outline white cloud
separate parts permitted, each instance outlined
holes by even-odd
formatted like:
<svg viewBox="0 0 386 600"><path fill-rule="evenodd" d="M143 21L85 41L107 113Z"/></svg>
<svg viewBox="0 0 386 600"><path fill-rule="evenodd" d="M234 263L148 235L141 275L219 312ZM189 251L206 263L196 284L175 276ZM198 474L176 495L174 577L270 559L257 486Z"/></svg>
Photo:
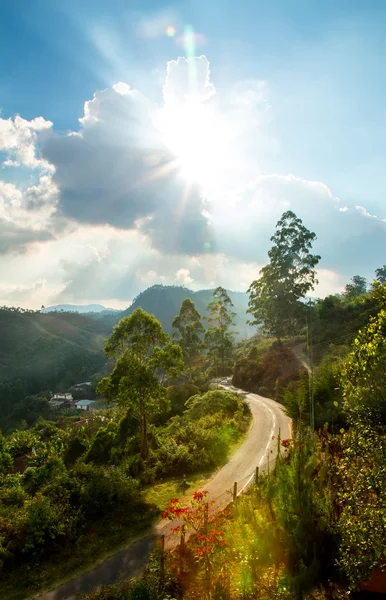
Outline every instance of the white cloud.
<svg viewBox="0 0 386 600"><path fill-rule="evenodd" d="M335 271L328 269L317 269L317 277L319 284L315 287L315 291L310 293L311 296L317 296L322 298L331 295L337 294L342 292L347 282L347 278Z"/></svg>
<svg viewBox="0 0 386 600"><path fill-rule="evenodd" d="M166 104L177 104L192 100L207 101L215 95L216 91L214 86L210 80L210 73L209 62L206 56L189 58L180 57L176 60L169 61L167 65L167 71L165 83L163 89L163 96Z"/></svg>
<svg viewBox="0 0 386 600"><path fill-rule="evenodd" d="M236 290L246 290L266 261L275 224L285 210L292 209L319 238L313 249L322 255L317 294L336 293L343 285L341 273L348 273L379 260L379 248L385 235L385 221L361 207L343 206L328 185L292 174L272 173L265 167L267 156L280 151L280 144L268 129L274 117L267 82L256 80L232 82L218 94L210 79L209 60L203 56L190 61L184 58L169 62L163 91L165 103L161 108L123 81L96 93L85 105L78 130L60 135L52 133L52 124L40 117L29 122L17 116L13 119L0 119L0 147L7 155L3 167L16 166L14 162L40 171L33 184L22 187L6 181L0 182L0 253L15 251L5 259L0 256L3 294L17 298L30 298L33 305L70 301L128 302L144 288L158 282L169 284L182 283L196 289L221 285ZM197 122L183 128L188 115L182 111L181 123L174 121L177 133L194 131L195 153L209 161L214 153L218 159L218 171L210 163L215 185L204 198L199 185L188 186L179 169L179 163L156 125L160 112L188 106L193 97L198 103ZM206 124L213 118L217 128L224 153L215 154L205 137ZM207 107L206 122L199 120ZM42 156L37 151L42 143Z"/></svg>
<svg viewBox="0 0 386 600"><path fill-rule="evenodd" d="M374 215L367 211L367 210L365 207L358 205L354 207L356 208L355 209L361 213L361 215L367 218L375 219L382 222L386 222L386 219L384 218L379 217L376 215Z"/></svg>
<svg viewBox="0 0 386 600"><path fill-rule="evenodd" d="M2 164L6 167L16 167L20 166L20 163L18 161L10 159L6 159L8 160L4 160Z"/></svg>
<svg viewBox="0 0 386 600"><path fill-rule="evenodd" d="M190 273L189 269L185 268L181 268L176 271L175 278L176 276L176 281L181 283L186 286L191 284L192 282L193 284L193 279L190 275Z"/></svg>
<svg viewBox="0 0 386 600"><path fill-rule="evenodd" d="M12 251L25 252L30 243L52 239L55 228L52 218L56 207L57 189L50 176L42 175L37 184L23 189L19 188L14 184L0 181L0 254Z"/></svg>
<svg viewBox="0 0 386 600"><path fill-rule="evenodd" d="M38 135L51 129L53 124L42 117L38 117L30 121L23 119L18 115L13 119L6 119L0 118L0 151L5 151L8 156L7 160L3 163L6 166L16 166L20 163L27 167L43 169L47 171L52 171L52 167L48 162L41 159L37 156L36 144L38 139Z"/></svg>

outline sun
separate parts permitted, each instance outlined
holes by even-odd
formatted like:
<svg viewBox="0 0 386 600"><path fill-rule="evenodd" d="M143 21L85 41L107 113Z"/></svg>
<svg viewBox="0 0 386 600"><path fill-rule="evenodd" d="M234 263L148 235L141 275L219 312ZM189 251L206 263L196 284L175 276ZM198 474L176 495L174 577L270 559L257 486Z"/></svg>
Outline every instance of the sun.
<svg viewBox="0 0 386 600"><path fill-rule="evenodd" d="M189 100L182 104L164 107L159 114L158 127L164 141L176 158L179 169L187 181L199 183L204 189L209 190L218 184L225 167L226 151L226 128L220 123L220 119L215 106L196 100Z"/></svg>

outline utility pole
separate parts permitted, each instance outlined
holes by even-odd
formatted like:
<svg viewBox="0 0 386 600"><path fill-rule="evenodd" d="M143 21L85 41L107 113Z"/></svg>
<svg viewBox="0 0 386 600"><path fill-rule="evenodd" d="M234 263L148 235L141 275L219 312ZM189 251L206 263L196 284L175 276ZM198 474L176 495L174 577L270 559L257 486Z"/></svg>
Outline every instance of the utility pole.
<svg viewBox="0 0 386 600"><path fill-rule="evenodd" d="M311 419L310 417L312 431L314 432L315 424L314 396L314 388L313 365L313 359L312 336L311 316L312 314L312 301L313 300L309 299L308 308L308 317L306 311L306 323L307 341L307 345L309 365L309 396L311 407Z"/></svg>

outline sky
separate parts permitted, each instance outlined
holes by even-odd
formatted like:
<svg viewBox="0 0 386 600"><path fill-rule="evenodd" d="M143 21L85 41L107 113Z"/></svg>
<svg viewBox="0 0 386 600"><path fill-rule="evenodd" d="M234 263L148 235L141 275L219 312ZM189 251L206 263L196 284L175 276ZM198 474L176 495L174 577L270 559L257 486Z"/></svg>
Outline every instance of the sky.
<svg viewBox="0 0 386 600"><path fill-rule="evenodd" d="M267 261L271 237L282 213L292 209L317 236L313 251L321 255L315 296L339 293L354 274L373 280L375 269L386 263L386 37L386 2L350 0L190 1L169 3L152 0L32 0L2 0L0 31L0 305L34 308L61 303L98 303L117 308L126 307L139 292L154 284L176 284L198 289L220 286L245 292Z"/></svg>

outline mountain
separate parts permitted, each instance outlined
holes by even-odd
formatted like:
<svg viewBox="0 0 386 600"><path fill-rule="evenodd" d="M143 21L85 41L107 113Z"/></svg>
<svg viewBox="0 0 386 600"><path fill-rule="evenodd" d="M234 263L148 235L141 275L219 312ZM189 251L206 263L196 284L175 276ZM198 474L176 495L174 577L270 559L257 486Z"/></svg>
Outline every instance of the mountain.
<svg viewBox="0 0 386 600"><path fill-rule="evenodd" d="M172 286L154 285L138 295L130 307L121 313L119 318L129 315L138 307L156 316L161 322L165 331L171 334L172 330L172 322L174 318L179 312L182 301L186 298L190 298L195 304L202 317L207 316L207 306L212 298L214 290L200 290L195 292L183 286ZM241 340L251 336L255 333L255 329L248 325L246 312L248 305L248 295L243 292L239 292L227 291L234 305L235 319L235 329L237 332L236 340Z"/></svg>
<svg viewBox="0 0 386 600"><path fill-rule="evenodd" d="M115 313L119 313L120 311L116 309L111 308L107 308L100 304L79 305L73 304L62 304L46 307L41 311L42 313L55 312L74 312L83 314L86 313L102 313L106 314Z"/></svg>
<svg viewBox="0 0 386 600"><path fill-rule="evenodd" d="M101 371L106 361L103 350L104 339L111 333L112 325L101 319L94 319L89 316L76 313L45 313L1 308L0 313L0 382L21 382L25 395L34 394L46 389L51 390L64 389L69 386L89 378L92 374ZM0 405L2 393L6 391L0 386Z"/></svg>

